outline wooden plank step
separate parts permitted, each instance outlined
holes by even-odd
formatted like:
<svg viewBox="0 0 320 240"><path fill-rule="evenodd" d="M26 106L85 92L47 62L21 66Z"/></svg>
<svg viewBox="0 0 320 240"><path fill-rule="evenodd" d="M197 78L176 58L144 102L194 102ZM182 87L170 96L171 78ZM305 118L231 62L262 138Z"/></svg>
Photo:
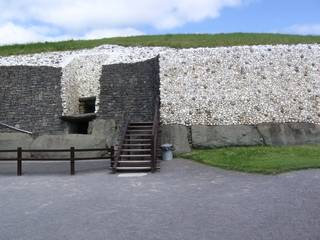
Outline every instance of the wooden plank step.
<svg viewBox="0 0 320 240"><path fill-rule="evenodd" d="M121 149L121 151L126 152L147 152L152 150L150 149Z"/></svg>
<svg viewBox="0 0 320 240"><path fill-rule="evenodd" d="M152 132L152 129L136 129L130 130L130 129L126 131L128 132L138 132L136 133L145 132Z"/></svg>
<svg viewBox="0 0 320 240"><path fill-rule="evenodd" d="M153 122L151 121L137 121L133 122L130 122L130 124L153 124Z"/></svg>
<svg viewBox="0 0 320 240"><path fill-rule="evenodd" d="M117 162L120 163L125 163L134 164L147 163L151 163L151 160L121 160Z"/></svg>
<svg viewBox="0 0 320 240"><path fill-rule="evenodd" d="M143 137L141 136L146 137L148 136L149 137L153 135L151 134L126 134L126 137L141 137L139 136Z"/></svg>
<svg viewBox="0 0 320 240"><path fill-rule="evenodd" d="M121 146L132 147L144 147L151 146L151 144L124 144Z"/></svg>
<svg viewBox="0 0 320 240"><path fill-rule="evenodd" d="M118 167L115 169L120 170L151 170L151 167Z"/></svg>
<svg viewBox="0 0 320 240"><path fill-rule="evenodd" d="M128 128L133 129L152 129L152 125L144 126L143 125L137 126L130 126L129 124Z"/></svg>
<svg viewBox="0 0 320 240"><path fill-rule="evenodd" d="M149 142L152 140L150 139L125 139L125 141L132 142Z"/></svg>
<svg viewBox="0 0 320 240"><path fill-rule="evenodd" d="M131 155L125 154L121 154L120 157L151 157L151 154L139 154Z"/></svg>
<svg viewBox="0 0 320 240"><path fill-rule="evenodd" d="M129 126L136 125L153 125L153 122L133 122L129 123Z"/></svg>

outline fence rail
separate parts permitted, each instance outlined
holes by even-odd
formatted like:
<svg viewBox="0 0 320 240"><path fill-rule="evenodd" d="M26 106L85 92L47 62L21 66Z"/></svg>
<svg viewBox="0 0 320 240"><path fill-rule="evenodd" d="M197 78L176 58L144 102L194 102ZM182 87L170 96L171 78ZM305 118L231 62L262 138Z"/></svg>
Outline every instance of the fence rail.
<svg viewBox="0 0 320 240"><path fill-rule="evenodd" d="M75 162L82 160L99 160L110 159L112 163L114 160L114 145L110 148L103 148L81 149L76 149L75 147L71 147L68 149L22 149L20 146L16 149L4 150L0 150L0 153L16 153L16 157L12 158L0 158L0 161L17 161L17 176L22 176L22 162L25 161L70 161L70 174L73 175L75 174ZM39 158L24 158L22 153L59 153L65 152L70 154L68 158L63 157L59 158L43 158L45 157ZM103 151L107 153L106 155L99 157L76 157L76 152L99 152Z"/></svg>

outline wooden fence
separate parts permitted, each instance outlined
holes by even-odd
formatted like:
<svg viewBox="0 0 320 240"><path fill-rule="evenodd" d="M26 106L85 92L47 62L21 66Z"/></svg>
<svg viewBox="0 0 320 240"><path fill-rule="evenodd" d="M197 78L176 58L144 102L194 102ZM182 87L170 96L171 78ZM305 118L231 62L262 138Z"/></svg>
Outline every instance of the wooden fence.
<svg viewBox="0 0 320 240"><path fill-rule="evenodd" d="M17 161L17 176L22 176L22 162L25 161L70 161L70 174L73 175L75 174L75 162L82 160L110 159L112 163L114 160L114 148L113 146L110 148L106 148L84 149L77 149L74 147L70 147L70 149L23 149L19 147L13 150L0 150L0 153L16 153L16 158L0 158L0 161ZM70 154L68 158L23 158L23 153L57 153L61 153L65 152ZM104 156L98 157L76 157L76 152L99 152L102 151L108 153Z"/></svg>

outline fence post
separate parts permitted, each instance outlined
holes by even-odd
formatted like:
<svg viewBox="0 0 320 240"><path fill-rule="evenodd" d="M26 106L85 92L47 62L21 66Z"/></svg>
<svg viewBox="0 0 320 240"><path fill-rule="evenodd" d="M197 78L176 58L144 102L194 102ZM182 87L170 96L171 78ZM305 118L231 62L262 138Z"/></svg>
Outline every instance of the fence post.
<svg viewBox="0 0 320 240"><path fill-rule="evenodd" d="M17 149L17 176L21 176L22 174L22 149L23 148L19 147Z"/></svg>
<svg viewBox="0 0 320 240"><path fill-rule="evenodd" d="M75 174L75 149L76 148L72 147L70 149L70 174L73 175Z"/></svg>

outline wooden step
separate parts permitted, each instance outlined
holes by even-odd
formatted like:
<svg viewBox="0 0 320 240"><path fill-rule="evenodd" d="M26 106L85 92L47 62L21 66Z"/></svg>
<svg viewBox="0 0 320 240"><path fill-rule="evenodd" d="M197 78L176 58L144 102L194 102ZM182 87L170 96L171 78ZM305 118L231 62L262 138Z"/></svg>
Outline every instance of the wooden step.
<svg viewBox="0 0 320 240"><path fill-rule="evenodd" d="M148 129L141 129L143 130L139 129L137 130L135 129L131 130L127 130L127 133L131 133L134 132L138 133L145 132L152 132L151 128L150 130Z"/></svg>
<svg viewBox="0 0 320 240"><path fill-rule="evenodd" d="M121 151L126 152L147 152L152 150L150 149L121 149Z"/></svg>
<svg viewBox="0 0 320 240"><path fill-rule="evenodd" d="M129 126L144 125L153 125L153 122L133 122L129 123Z"/></svg>
<svg viewBox="0 0 320 240"><path fill-rule="evenodd" d="M145 136L149 136L149 137L153 135L151 134L126 134L126 137L136 137Z"/></svg>
<svg viewBox="0 0 320 240"><path fill-rule="evenodd" d="M151 141L150 137L149 139L144 138L146 139L133 139L127 138L129 139L124 139L125 141L136 142L150 142Z"/></svg>
<svg viewBox="0 0 320 240"><path fill-rule="evenodd" d="M125 154L121 154L120 157L128 157L126 158L130 157L128 158L134 157L132 158L139 157L151 157L151 154L139 154L131 155Z"/></svg>
<svg viewBox="0 0 320 240"><path fill-rule="evenodd" d="M121 160L117 162L119 163L134 164L139 164L146 163L150 164L151 162L151 160Z"/></svg>
<svg viewBox="0 0 320 240"><path fill-rule="evenodd" d="M152 145L150 144L124 144L121 146L130 147L149 147Z"/></svg>
<svg viewBox="0 0 320 240"><path fill-rule="evenodd" d="M128 126L128 129L152 129L152 126L151 125L145 126L141 125L139 126Z"/></svg>
<svg viewBox="0 0 320 240"><path fill-rule="evenodd" d="M133 170L131 171L136 170L151 170L151 167L118 167L115 169L120 170L129 170L127 171Z"/></svg>

